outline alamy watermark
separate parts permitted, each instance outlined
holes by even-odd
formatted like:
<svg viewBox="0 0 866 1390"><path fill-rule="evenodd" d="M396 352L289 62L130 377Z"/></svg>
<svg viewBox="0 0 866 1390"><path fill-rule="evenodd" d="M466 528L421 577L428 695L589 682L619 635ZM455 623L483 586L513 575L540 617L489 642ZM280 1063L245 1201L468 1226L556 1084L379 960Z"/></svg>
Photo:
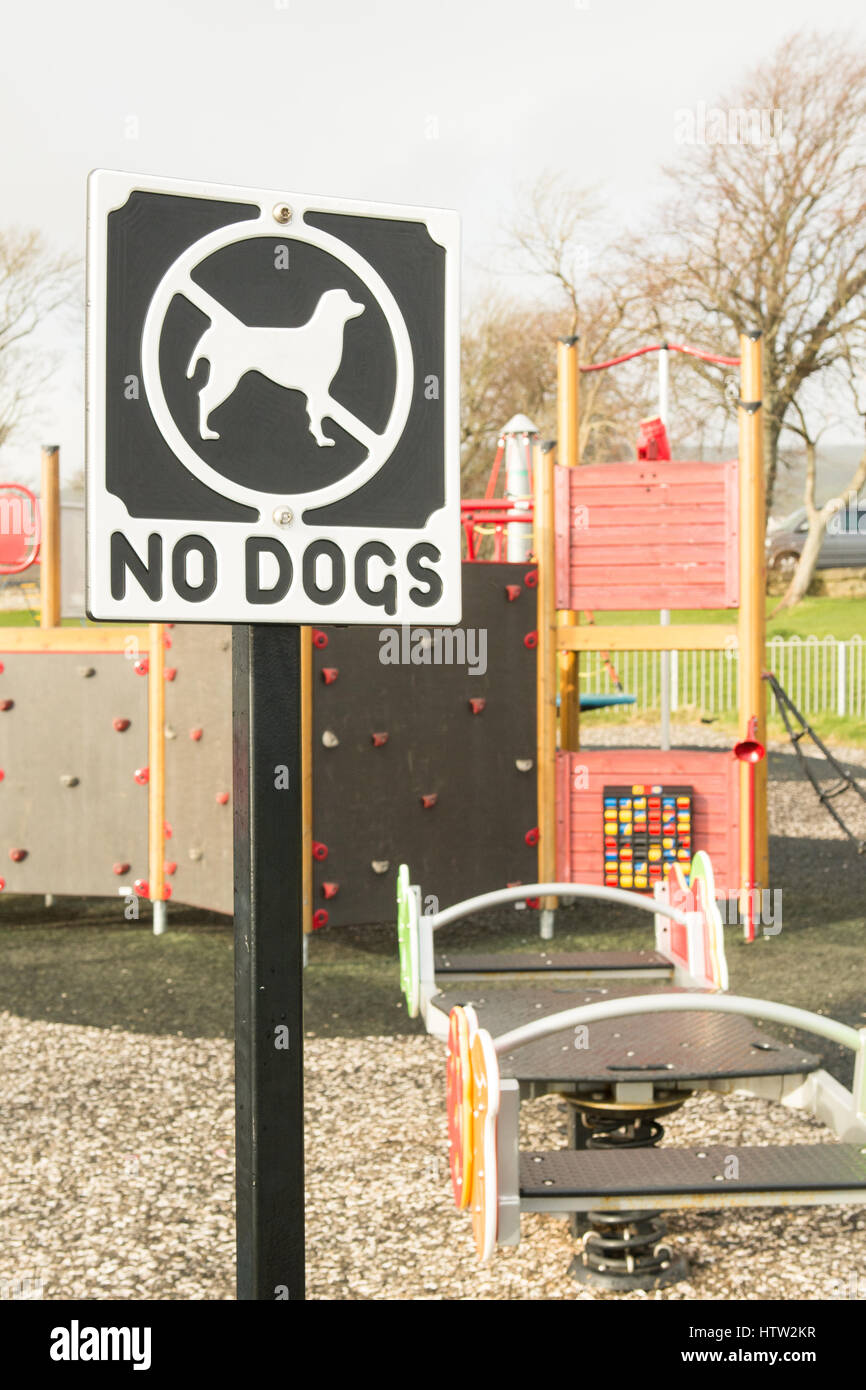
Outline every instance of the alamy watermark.
<svg viewBox="0 0 866 1390"><path fill-rule="evenodd" d="M777 108L735 108L707 107L706 102L698 102L694 108L679 108L674 111L674 141L680 145L733 145L766 146L778 141L783 131L782 110Z"/></svg>
<svg viewBox="0 0 866 1390"><path fill-rule="evenodd" d="M379 631L379 660L381 664L392 664L421 666L457 665L466 666L470 675L485 675L487 668L487 630L483 628L424 628L404 624L399 628L384 628Z"/></svg>
<svg viewBox="0 0 866 1390"><path fill-rule="evenodd" d="M33 498L26 496L0 494L0 534L21 537L31 540L38 539L40 530L38 510Z"/></svg>
<svg viewBox="0 0 866 1390"><path fill-rule="evenodd" d="M742 925L746 919L748 908L748 917L757 926L761 926L763 936L776 936L782 931L782 911L783 889L748 889L736 894L724 894L716 899L717 907L723 924L729 926Z"/></svg>
<svg viewBox="0 0 866 1390"><path fill-rule="evenodd" d="M828 1298L835 1299L866 1300L866 1275L853 1270L845 1278L839 1277L833 1277L828 1281L826 1294Z"/></svg>
<svg viewBox="0 0 866 1390"><path fill-rule="evenodd" d="M848 497L847 500L843 498L833 499L838 504L836 509L831 515L827 523L827 533L831 535L849 534L866 535L866 502L858 501L857 497Z"/></svg>
<svg viewBox="0 0 866 1390"><path fill-rule="evenodd" d="M41 1271L34 1269L8 1276L0 1276L0 1301L37 1300L43 1300L43 1283Z"/></svg>

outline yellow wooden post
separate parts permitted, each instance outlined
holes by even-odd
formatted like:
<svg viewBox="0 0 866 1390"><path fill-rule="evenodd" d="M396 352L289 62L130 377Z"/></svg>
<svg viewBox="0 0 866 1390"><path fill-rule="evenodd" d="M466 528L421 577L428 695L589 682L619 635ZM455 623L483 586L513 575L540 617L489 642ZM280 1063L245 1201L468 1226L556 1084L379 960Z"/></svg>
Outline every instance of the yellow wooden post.
<svg viewBox="0 0 866 1390"><path fill-rule="evenodd" d="M762 345L760 332L740 334L741 376L739 418L740 600L738 627L739 667L739 739L747 738L750 718L757 717L757 739L766 746L766 690L762 679L765 663L765 601L766 585L762 394ZM762 760L754 768L755 887L766 886L768 879L767 795L767 759ZM740 770L740 838L741 890L745 882L748 860L748 767L742 763Z"/></svg>
<svg viewBox="0 0 866 1390"><path fill-rule="evenodd" d="M313 699L312 628L306 626L301 628L301 755L302 777L302 880L303 932L308 935L312 930L313 897L312 821L313 805Z"/></svg>
<svg viewBox="0 0 866 1390"><path fill-rule="evenodd" d="M59 446L47 445L42 448L41 469L41 499L40 503L41 523L40 550L40 628L47 629L58 627L61 623L60 534L59 465Z"/></svg>
<svg viewBox="0 0 866 1390"><path fill-rule="evenodd" d="M570 468L579 465L579 337L559 338L557 345L557 387L558 421L557 458L559 463ZM579 749L580 690L580 659L577 651L569 650L559 654L560 734L560 747L571 752ZM574 627L580 616L570 609L559 610L556 621L562 625Z"/></svg>
<svg viewBox="0 0 866 1390"><path fill-rule="evenodd" d="M534 546L538 568L537 608L537 781L539 838L538 851L538 875L541 882L554 880L556 871L556 735L557 659L554 554L554 452L552 443L544 443L541 448L539 463L535 471ZM552 935L554 898L543 898L540 905L542 910L541 934L544 938Z"/></svg>
<svg viewBox="0 0 866 1390"><path fill-rule="evenodd" d="M149 624L148 689L148 767L149 771L148 792L149 897L153 905L153 928L156 935L165 930L164 879L165 774L165 692L164 631L162 623Z"/></svg>

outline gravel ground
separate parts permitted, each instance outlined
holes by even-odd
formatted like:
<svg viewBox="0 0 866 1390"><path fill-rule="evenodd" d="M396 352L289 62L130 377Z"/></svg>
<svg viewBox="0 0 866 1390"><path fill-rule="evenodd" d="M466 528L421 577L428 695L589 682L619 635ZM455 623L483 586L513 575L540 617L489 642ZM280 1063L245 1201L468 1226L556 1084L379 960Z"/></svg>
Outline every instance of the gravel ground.
<svg viewBox="0 0 866 1390"><path fill-rule="evenodd" d="M227 944L221 929L159 938L173 954L168 994L161 986L166 964L151 964L146 928L126 936L90 917L91 926L64 934L20 926L0 987L0 1053L5 1071L0 1101L0 1295L95 1299L232 1299L234 1292L232 1049ZM307 1038L308 1294L313 1299L611 1299L578 1287L566 1273L575 1248L565 1221L526 1215L520 1248L500 1251L485 1268L476 1262L468 1221L451 1204L444 1116L443 1048L406 1020L396 1004L392 933L372 930L314 943ZM734 987L819 1008L861 1026L866 1013L862 950L864 861L833 825L781 744L770 749L773 869L794 897L784 933L748 949L731 945ZM866 1294L866 1212L833 1207L670 1215L670 1238L692 1261L689 1280L655 1295L629 1294L627 1299L824 1299L853 1284ZM828 1142L833 1137L816 1122L754 1098L701 1094L666 1121L666 1144ZM555 1147L566 1142L566 1107L555 1096L522 1107L526 1146ZM675 741L729 746L730 739L709 727L675 731ZM842 799L856 833L866 835L866 807L850 794ZM351 972L364 966L376 988L368 999ZM863 750L838 750L858 773L866 767ZM130 950L122 984L112 972L123 948ZM585 740L615 741L600 725ZM629 729L635 743L647 743L647 728Z"/></svg>
<svg viewBox="0 0 866 1390"><path fill-rule="evenodd" d="M0 1140L4 1281L39 1280L44 1299L232 1299L234 1275L231 1046L226 1040L148 1039L115 1033L73 1025L39 1024L1 1015L0 1034L6 1065L6 1119ZM307 1039L307 1173L308 1297L315 1299L610 1299L578 1287L566 1273L575 1248L565 1221L526 1215L520 1247L499 1252L487 1267L476 1262L468 1219L451 1206L443 1095L443 1047L430 1038ZM855 1273L866 1287L866 1214L854 1208L671 1215L670 1238L691 1259L690 1279L656 1295L629 1293L629 1299L825 1299ZM666 1142L752 1144L831 1141L818 1123L753 1098L699 1095L666 1121ZM553 1095L523 1106L523 1142L529 1148L565 1144L566 1106Z"/></svg>
<svg viewBox="0 0 866 1390"><path fill-rule="evenodd" d="M445 1135L443 1046L425 1038L308 1043L310 1085L308 1202L311 1256L308 1287L309 1297L332 1299L610 1299L624 1296L583 1290L566 1273L576 1248L565 1220L524 1215L520 1247L500 1250L486 1267L477 1263L468 1217L453 1210ZM628 1299L824 1299L832 1295L834 1279L847 1284L851 1270L858 1270L866 1288L866 1213L831 1209L672 1214L668 1219L671 1242L691 1258L690 1280L657 1294L631 1293ZM722 1097L704 1093L666 1121L666 1143L770 1144L831 1141L833 1136L812 1120L748 1096ZM523 1147L556 1147L566 1145L566 1107L556 1096L548 1096L523 1106ZM345 1162L346 1149L362 1161Z"/></svg>
<svg viewBox="0 0 866 1390"><path fill-rule="evenodd" d="M234 1297L233 1244L234 1161L233 1060L231 1044L225 1040L157 1037L18 1018L0 1013L0 1050L4 1063L0 1164L1 1284L36 1278L46 1299L217 1299Z"/></svg>

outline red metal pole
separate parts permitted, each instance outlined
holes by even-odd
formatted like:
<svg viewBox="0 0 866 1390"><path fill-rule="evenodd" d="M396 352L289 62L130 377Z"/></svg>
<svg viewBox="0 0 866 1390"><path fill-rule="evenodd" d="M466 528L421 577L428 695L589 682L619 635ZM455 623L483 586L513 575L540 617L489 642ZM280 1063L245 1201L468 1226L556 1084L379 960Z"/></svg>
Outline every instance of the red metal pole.
<svg viewBox="0 0 866 1390"><path fill-rule="evenodd" d="M746 902L743 906L744 914L744 936L747 941L754 941L756 934L756 925L754 905L754 892L756 885L755 824L755 767L765 756L765 748L757 739L757 716L752 716L749 721L747 738L734 745L734 756L747 767L747 806L746 810L748 855L746 870Z"/></svg>

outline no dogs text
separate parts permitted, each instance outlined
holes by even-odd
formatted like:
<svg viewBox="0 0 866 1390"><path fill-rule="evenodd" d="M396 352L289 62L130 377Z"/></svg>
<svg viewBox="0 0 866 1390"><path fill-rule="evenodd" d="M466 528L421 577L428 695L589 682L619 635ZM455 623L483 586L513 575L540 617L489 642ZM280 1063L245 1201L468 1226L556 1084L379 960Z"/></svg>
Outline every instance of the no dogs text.
<svg viewBox="0 0 866 1390"><path fill-rule="evenodd" d="M408 549L403 567L394 549L382 540L364 541L349 558L335 540L317 537L296 555L280 539L264 536L246 536L239 559L243 568L245 600L252 605L274 605L286 597L298 580L310 602L326 607L337 602L351 585L361 602L393 616L398 606L398 574L402 583L413 581L408 597L420 607L433 607L442 596L443 582L435 567L442 557L438 548L430 542L417 542ZM110 540L110 578L112 599L124 600L130 577L152 602L161 601L167 583L183 602L202 603L216 591L220 581L220 554L209 539L199 534L186 534L174 542L169 553L160 533L149 534L146 557L140 555L123 532L113 531Z"/></svg>

